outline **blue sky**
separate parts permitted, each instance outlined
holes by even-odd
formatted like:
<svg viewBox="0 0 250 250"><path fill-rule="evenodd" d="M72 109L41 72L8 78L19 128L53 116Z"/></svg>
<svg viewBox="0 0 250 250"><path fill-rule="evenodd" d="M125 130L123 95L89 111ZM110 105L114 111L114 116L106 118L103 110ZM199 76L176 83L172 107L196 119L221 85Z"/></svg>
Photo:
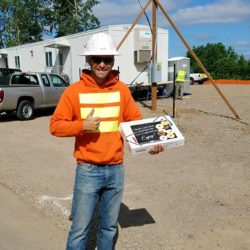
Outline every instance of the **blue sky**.
<svg viewBox="0 0 250 250"><path fill-rule="evenodd" d="M190 47L204 45L208 43L215 43L222 42L226 47L231 46L235 49L237 54L246 56L244 57L250 60L250 0L160 0L160 2L187 42ZM139 0L99 0L100 3L94 7L93 12L99 19L102 26L117 24L132 24L141 11ZM186 55L187 49L177 35L159 8L158 13L158 27L169 29L169 57L182 56ZM147 10L147 14L150 20L152 15L151 4ZM148 24L146 18L142 17L138 23L141 24ZM141 5L144 7L148 1L146 0L140 0Z"/></svg>

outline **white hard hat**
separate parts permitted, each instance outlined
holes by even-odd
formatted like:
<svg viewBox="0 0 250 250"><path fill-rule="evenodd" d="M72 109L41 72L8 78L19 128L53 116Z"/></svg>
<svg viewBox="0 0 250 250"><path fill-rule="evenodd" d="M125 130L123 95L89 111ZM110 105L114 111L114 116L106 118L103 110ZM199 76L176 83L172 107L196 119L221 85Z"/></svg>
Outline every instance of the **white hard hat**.
<svg viewBox="0 0 250 250"><path fill-rule="evenodd" d="M81 54L79 54L85 56L98 55L119 55L119 54L115 47L111 37L108 34L104 33L95 33L97 34L93 34L89 39L84 49L84 52Z"/></svg>

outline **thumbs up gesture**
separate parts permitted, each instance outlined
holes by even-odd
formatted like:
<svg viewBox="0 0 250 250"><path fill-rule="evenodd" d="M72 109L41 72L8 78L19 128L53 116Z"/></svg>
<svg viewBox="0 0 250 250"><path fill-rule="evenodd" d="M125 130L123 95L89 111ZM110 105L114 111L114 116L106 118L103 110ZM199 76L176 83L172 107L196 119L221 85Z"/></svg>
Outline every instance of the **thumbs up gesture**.
<svg viewBox="0 0 250 250"><path fill-rule="evenodd" d="M100 118L98 117L94 117L93 115L95 110L94 109L93 107L92 109L84 121L83 128L83 130L92 131L93 131L97 130L100 125Z"/></svg>

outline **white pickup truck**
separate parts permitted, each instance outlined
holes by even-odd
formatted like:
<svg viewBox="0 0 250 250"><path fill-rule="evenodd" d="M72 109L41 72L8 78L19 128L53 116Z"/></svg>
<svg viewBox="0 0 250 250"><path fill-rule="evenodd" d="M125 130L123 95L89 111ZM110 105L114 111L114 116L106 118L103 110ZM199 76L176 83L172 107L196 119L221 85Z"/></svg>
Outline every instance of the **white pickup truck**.
<svg viewBox="0 0 250 250"><path fill-rule="evenodd" d="M196 82L200 84L201 84L205 83L203 82L209 79L208 78L206 74L202 73L190 73L190 78L191 84L194 84Z"/></svg>
<svg viewBox="0 0 250 250"><path fill-rule="evenodd" d="M23 120L28 120L33 118L35 108L36 109L54 107L56 106L63 92L68 85L68 83L58 75L50 73L24 72L19 72L13 74L8 82L1 82L0 87L0 114L4 112L9 113L15 111L18 119Z"/></svg>

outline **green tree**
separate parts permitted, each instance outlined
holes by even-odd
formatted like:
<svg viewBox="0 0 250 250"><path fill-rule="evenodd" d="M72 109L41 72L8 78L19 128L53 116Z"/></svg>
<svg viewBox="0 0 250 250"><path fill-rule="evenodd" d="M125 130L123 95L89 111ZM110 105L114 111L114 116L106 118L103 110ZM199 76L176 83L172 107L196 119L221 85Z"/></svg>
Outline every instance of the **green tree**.
<svg viewBox="0 0 250 250"><path fill-rule="evenodd" d="M99 20L92 14L92 8L100 2L93 0L87 0L83 1L75 0L74 1L70 0L0 0L0 48L24 44L43 40L44 35L49 33L57 37L71 34L90 29L99 27Z"/></svg>
<svg viewBox="0 0 250 250"><path fill-rule="evenodd" d="M8 14L8 1L6 0L2 0L0 3L0 48L1 48L5 47L7 38L6 26L8 18L6 17L8 17L7 12Z"/></svg>
<svg viewBox="0 0 250 250"><path fill-rule="evenodd" d="M245 60L245 58L241 55L238 61L238 67L237 71L238 75L238 78L245 80L246 79L250 79L250 60Z"/></svg>
<svg viewBox="0 0 250 250"><path fill-rule="evenodd" d="M100 24L99 19L92 14L92 8L100 2L96 0L87 0L83 1L75 0L74 1L68 0L54 0L52 4L53 5L50 16L51 18L51 26L56 34L56 37L58 37L76 33L96 28L98 28Z"/></svg>
<svg viewBox="0 0 250 250"><path fill-rule="evenodd" d="M194 53L198 56L200 60L211 75L215 79L223 78L226 79L250 79L250 67L249 69L250 60L246 60L243 56L238 56L233 47L229 46L227 49L222 43L213 44L209 43L206 45L198 46L193 48ZM201 70L199 66L193 58L188 50L187 55L190 59L190 66L192 72L200 72Z"/></svg>
<svg viewBox="0 0 250 250"><path fill-rule="evenodd" d="M31 42L40 41L42 38L44 21L45 21L40 10L42 9L42 5L43 1L35 0L21 0L23 1L15 0L1 0L0 5L0 10L2 18L2 27L1 38L4 42L3 46L11 46L18 45Z"/></svg>
<svg viewBox="0 0 250 250"><path fill-rule="evenodd" d="M0 49L4 47L5 43L5 21L4 23L5 17L4 15L1 11L0 14Z"/></svg>

